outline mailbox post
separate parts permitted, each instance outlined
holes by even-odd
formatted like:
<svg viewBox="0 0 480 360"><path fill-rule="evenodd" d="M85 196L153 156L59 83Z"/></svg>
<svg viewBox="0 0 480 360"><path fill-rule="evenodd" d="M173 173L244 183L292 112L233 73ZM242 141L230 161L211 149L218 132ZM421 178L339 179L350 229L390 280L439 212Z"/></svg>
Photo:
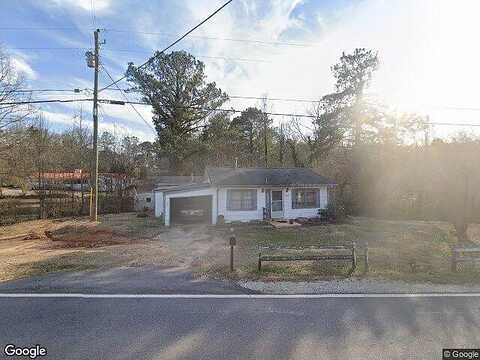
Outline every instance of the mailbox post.
<svg viewBox="0 0 480 360"><path fill-rule="evenodd" d="M236 239L233 228L231 228L230 231L231 231L231 235L229 239L230 249L230 272L233 272L234 270L234 247L236 244Z"/></svg>

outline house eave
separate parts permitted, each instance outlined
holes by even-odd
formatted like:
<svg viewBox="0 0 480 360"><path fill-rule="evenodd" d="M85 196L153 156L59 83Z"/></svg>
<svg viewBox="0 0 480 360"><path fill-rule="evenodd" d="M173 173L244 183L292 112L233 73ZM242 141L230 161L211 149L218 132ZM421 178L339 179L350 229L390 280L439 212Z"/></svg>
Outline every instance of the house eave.
<svg viewBox="0 0 480 360"><path fill-rule="evenodd" d="M253 188L251 187L258 188L299 188L303 187L308 188L326 186L336 186L336 184L329 184L325 183L323 184L252 184L248 185L244 184L222 184L214 185L219 187L220 188L229 188L233 187L244 188Z"/></svg>

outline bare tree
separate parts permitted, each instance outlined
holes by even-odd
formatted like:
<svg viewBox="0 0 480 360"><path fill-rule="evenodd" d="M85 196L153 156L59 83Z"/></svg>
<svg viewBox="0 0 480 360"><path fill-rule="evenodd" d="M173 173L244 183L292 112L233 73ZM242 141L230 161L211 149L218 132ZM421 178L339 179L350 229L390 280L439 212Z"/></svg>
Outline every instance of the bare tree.
<svg viewBox="0 0 480 360"><path fill-rule="evenodd" d="M11 104L14 103L29 101L29 96L24 92L19 92L25 85L24 78L16 72L12 64L11 58L0 48L0 131L4 131L9 127L17 123L22 121L32 114L33 108L27 104Z"/></svg>
<svg viewBox="0 0 480 360"><path fill-rule="evenodd" d="M28 101L30 97L27 93L18 91L25 86L23 77L16 72L12 64L11 59L6 52L0 48L0 159L16 145L22 142L24 133L25 132L19 131L18 126L35 111L29 104L17 104L20 102L24 102Z"/></svg>

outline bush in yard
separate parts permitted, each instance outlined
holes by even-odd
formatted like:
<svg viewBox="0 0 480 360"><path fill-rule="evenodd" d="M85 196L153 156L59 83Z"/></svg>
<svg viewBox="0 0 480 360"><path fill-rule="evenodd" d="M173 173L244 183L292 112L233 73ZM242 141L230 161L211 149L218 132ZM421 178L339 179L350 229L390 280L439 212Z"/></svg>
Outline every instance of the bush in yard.
<svg viewBox="0 0 480 360"><path fill-rule="evenodd" d="M338 223L344 222L345 218L345 209L343 205L339 203L329 203L327 206L326 211L326 215L327 221L331 222Z"/></svg>

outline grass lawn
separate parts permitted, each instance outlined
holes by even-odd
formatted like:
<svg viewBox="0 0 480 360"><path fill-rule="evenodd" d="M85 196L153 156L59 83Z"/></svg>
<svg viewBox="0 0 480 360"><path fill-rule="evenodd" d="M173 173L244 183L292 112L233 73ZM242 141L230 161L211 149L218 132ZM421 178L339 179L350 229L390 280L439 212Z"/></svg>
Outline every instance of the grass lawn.
<svg viewBox="0 0 480 360"><path fill-rule="evenodd" d="M253 224L233 225L237 239L235 251L235 273L229 273L229 226L221 227L196 226L164 228L155 217L140 218L131 213L100 216L100 223L92 223L86 218L30 221L14 225L0 227L0 281L45 274L58 271L71 271L113 268L123 266L163 265L184 267L201 276L220 278L271 280L312 280L342 278L346 276L350 266L337 262L266 262L262 264L262 272L257 272L258 254L302 252L315 252L314 248L320 245L356 243L359 256L363 253L362 249L368 241L370 272L364 275L362 256L358 260L357 271L350 276L354 278L364 277L423 282L459 284L480 283L480 268L473 264L461 264L458 273L451 273L450 268L451 247L457 242L452 225L442 222L390 221L361 218L350 218L345 224L309 226L275 229L268 225ZM480 224L471 224L469 228L469 239L480 244ZM18 234L31 234L26 238L5 239ZM417 263L417 271L412 271L411 262Z"/></svg>
<svg viewBox="0 0 480 360"><path fill-rule="evenodd" d="M212 266L203 270L213 276L229 276L234 278L268 280L304 280L341 278L346 276L349 266L338 262L263 262L260 274L257 269L258 253L292 253L296 250L283 250L283 248L299 249L303 253L314 252L313 248L322 245L356 243L359 255L363 254L363 247L368 243L370 272L364 276L363 257L358 258L358 265L353 277L380 278L413 282L456 283L480 283L480 268L472 264L461 264L457 274L450 271L451 248L457 241L453 228L450 224L442 222L402 221L390 221L365 218L351 218L344 224L336 224L277 229L256 225L234 227L237 238L237 245L235 249L236 261L236 273L231 275L226 267ZM480 243L480 225L472 224L469 228L470 240ZM228 238L228 232L225 228L223 237ZM415 271L411 265L412 261L417 265Z"/></svg>

